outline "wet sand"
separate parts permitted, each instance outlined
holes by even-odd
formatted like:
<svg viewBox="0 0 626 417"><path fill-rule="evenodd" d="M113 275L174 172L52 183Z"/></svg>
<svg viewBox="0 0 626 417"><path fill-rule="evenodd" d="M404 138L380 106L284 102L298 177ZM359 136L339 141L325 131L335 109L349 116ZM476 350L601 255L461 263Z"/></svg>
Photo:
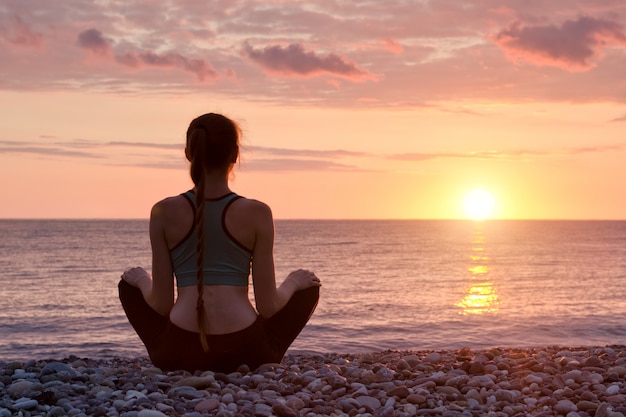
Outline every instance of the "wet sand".
<svg viewBox="0 0 626 417"><path fill-rule="evenodd" d="M526 349L510 349L430 351L392 351L357 354L288 354L280 364L267 364L253 371L243 367L231 374L204 372L164 372L152 366L147 358L92 359L71 357L60 360L34 360L23 362L0 362L0 417L13 415L34 416L131 416L144 417L213 415L218 416L404 416L512 416L623 417L626 413L626 346L604 347L549 347Z"/></svg>

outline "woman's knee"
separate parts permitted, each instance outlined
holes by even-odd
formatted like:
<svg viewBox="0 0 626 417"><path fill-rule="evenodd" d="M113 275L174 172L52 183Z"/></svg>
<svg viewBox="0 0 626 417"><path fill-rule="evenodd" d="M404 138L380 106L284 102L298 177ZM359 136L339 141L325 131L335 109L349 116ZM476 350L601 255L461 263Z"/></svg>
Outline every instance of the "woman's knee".
<svg viewBox="0 0 626 417"><path fill-rule="evenodd" d="M317 306L320 295L319 287L310 287L296 292L289 301L288 304L284 310L286 314L293 314L294 317L307 316L307 321L313 313Z"/></svg>
<svg viewBox="0 0 626 417"><path fill-rule="evenodd" d="M123 304L125 300L131 299L135 299L140 296L142 297L141 291L124 280L122 278L118 284L118 291L120 300L121 300Z"/></svg>
<svg viewBox="0 0 626 417"><path fill-rule="evenodd" d="M317 303L319 299L320 295L320 286L314 286L296 292L293 297L299 299Z"/></svg>

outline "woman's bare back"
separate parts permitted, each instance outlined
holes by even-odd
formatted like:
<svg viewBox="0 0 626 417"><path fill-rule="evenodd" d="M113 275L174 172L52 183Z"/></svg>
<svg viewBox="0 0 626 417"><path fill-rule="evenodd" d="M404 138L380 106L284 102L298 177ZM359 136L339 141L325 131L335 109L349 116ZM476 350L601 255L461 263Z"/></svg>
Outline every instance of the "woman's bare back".
<svg viewBox="0 0 626 417"><path fill-rule="evenodd" d="M214 285L205 285L203 291L204 306L206 314L208 326L205 330L207 334L224 334L241 330L251 325L257 319L257 314L249 299L248 286ZM193 211L187 200L182 195L163 200L164 215L167 220L164 224L164 235L168 246L170 250L186 237L194 222ZM232 203L226 214L225 221L226 228L229 234L245 247L252 251L254 246L255 236L254 216L250 212L258 202L241 198ZM179 287L177 299L170 313L170 320L176 325L186 330L199 332L196 309L198 291L196 285L185 287Z"/></svg>

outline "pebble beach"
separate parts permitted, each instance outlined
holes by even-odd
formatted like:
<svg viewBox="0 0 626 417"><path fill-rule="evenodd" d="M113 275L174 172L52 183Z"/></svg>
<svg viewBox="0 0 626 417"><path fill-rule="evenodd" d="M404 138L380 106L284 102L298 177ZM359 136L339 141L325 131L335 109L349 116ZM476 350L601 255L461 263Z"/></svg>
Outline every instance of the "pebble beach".
<svg viewBox="0 0 626 417"><path fill-rule="evenodd" d="M210 371L190 373L184 371L164 372L153 366L147 358L86 359L73 356L60 360L33 360L22 362L0 362L0 416L123 416L127 417L198 416L274 416L283 417L306 416L449 416L511 416L622 417L626 414L626 346L607 346L579 348L552 347L525 349L496 348L487 350L399 351L353 354L288 354L280 364L266 364L253 371L243 366L236 372L225 374Z"/></svg>

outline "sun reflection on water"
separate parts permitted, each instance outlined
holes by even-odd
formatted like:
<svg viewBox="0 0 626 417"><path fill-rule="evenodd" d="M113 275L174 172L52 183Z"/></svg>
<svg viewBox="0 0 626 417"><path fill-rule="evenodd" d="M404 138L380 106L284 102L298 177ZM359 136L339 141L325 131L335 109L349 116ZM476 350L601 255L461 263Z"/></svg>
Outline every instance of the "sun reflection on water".
<svg viewBox="0 0 626 417"><path fill-rule="evenodd" d="M490 275L489 258L485 252L485 237L482 227L477 226L472 237L472 251L469 257L470 262L467 269L469 273L464 290L464 298L455 305L461 308L459 314L466 315L473 315L493 313L497 313L499 304L497 290Z"/></svg>

